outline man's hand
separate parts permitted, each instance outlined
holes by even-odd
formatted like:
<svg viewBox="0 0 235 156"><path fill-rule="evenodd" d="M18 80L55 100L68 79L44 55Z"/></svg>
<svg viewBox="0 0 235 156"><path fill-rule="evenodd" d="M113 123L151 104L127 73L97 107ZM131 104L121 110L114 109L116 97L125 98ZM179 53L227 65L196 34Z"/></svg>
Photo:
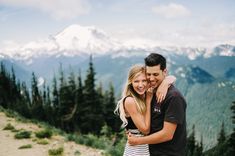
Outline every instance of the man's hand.
<svg viewBox="0 0 235 156"><path fill-rule="evenodd" d="M130 133L128 135L128 143L131 145L138 145L138 137L135 136Z"/></svg>
<svg viewBox="0 0 235 156"><path fill-rule="evenodd" d="M167 83L163 82L162 83L158 88L156 92L157 103L161 103L165 98L168 90L169 85Z"/></svg>
<svg viewBox="0 0 235 156"><path fill-rule="evenodd" d="M157 91L156 92L157 103L161 103L165 98L169 87L176 81L176 77L174 76L169 75L171 76L166 76L164 80L162 82L158 87Z"/></svg>

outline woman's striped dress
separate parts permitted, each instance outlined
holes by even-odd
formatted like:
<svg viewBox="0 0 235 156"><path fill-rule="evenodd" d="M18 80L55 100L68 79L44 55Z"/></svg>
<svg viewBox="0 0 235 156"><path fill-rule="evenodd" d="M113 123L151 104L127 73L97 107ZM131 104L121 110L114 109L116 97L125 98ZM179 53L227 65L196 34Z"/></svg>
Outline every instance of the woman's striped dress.
<svg viewBox="0 0 235 156"><path fill-rule="evenodd" d="M129 144L127 141L125 148L123 156L147 156L151 155L149 153L149 149L148 144L138 145L129 145ZM138 129L128 129L129 133L130 132L134 135L139 137L144 136L141 133Z"/></svg>

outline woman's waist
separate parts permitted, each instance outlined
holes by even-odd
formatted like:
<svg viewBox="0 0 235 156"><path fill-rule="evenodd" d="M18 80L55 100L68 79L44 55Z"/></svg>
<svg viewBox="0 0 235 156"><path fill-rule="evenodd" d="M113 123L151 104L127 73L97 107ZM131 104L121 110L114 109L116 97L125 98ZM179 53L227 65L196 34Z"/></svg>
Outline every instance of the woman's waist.
<svg viewBox="0 0 235 156"><path fill-rule="evenodd" d="M137 129L127 129L128 133L131 133L132 135L139 136L144 136L144 134Z"/></svg>

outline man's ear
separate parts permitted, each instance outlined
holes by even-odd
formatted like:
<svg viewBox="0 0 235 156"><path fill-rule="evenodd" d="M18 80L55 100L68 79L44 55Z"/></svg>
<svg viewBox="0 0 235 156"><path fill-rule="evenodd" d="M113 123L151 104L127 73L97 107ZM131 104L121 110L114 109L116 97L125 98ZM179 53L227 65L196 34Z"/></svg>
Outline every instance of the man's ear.
<svg viewBox="0 0 235 156"><path fill-rule="evenodd" d="M163 75L166 76L168 75L168 70L166 69L163 70Z"/></svg>

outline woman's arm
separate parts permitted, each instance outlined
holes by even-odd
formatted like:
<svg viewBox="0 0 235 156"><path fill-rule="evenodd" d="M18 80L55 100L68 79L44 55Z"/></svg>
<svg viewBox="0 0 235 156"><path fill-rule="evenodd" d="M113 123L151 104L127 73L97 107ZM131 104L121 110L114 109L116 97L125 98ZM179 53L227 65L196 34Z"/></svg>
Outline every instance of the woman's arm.
<svg viewBox="0 0 235 156"><path fill-rule="evenodd" d="M145 134L148 134L150 131L150 127L151 121L150 123L151 119L150 117L151 115L151 103L153 95L153 93L152 89L148 89L146 93L146 106L145 121L146 125L148 128L148 129Z"/></svg>
<svg viewBox="0 0 235 156"><path fill-rule="evenodd" d="M156 94L157 102L160 103L164 100L167 93L169 87L176 81L176 77L171 75L170 76L166 76L165 78L162 82L157 89Z"/></svg>
<svg viewBox="0 0 235 156"><path fill-rule="evenodd" d="M148 134L150 130L150 105L151 104L147 105L147 109L145 114L141 114L137 109L137 107L135 101L132 97L127 97L125 101L125 109L131 117L134 123L138 129L140 131L145 134Z"/></svg>

